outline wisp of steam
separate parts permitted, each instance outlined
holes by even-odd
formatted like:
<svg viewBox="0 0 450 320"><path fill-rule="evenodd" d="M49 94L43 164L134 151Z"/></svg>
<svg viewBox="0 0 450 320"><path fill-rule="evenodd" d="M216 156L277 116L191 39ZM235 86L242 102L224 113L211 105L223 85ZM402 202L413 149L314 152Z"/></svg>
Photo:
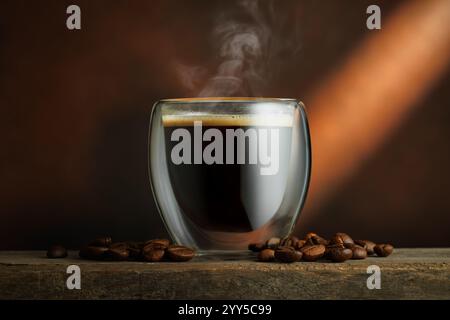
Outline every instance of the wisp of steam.
<svg viewBox="0 0 450 320"><path fill-rule="evenodd" d="M183 85L195 95L200 97L227 96L263 96L266 88L278 75L282 67L282 63L297 55L299 51L298 30L295 19L287 19L284 13L275 10L274 1L242 0L233 7L220 12L215 20L215 25L211 34L213 45L216 50L218 63L215 70L208 70L203 66L188 66L180 63L176 64L177 73ZM201 78L206 78L201 85L197 84Z"/></svg>

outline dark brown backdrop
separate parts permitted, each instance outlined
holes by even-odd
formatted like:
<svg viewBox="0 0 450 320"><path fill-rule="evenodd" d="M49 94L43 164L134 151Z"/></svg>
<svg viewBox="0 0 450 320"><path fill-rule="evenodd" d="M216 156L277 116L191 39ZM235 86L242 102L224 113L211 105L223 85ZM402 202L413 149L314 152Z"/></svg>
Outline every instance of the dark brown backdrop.
<svg viewBox="0 0 450 320"><path fill-rule="evenodd" d="M118 239L136 239L153 237L165 234L152 198L147 175L147 132L151 105L160 98L189 96L190 92L180 84L173 63L200 64L214 61L214 49L207 37L218 11L236 5L233 1L47 1L1 1L0 6L0 129L1 153L0 176L0 249L21 249L42 248L55 241L74 247L99 234L109 234ZM450 169L450 125L450 73L446 73L407 118L397 132L323 205L310 214L312 218L305 225L299 220L299 231L314 230L327 234L343 230L360 237L391 241L399 246L450 246L450 240ZM336 68L367 34L365 8L374 1L280 1L278 10L299 27L300 51L280 68L281 76L268 85L264 96L306 97ZM65 26L65 8L74 2L82 8L82 31L68 31ZM383 9L383 18L405 1L376 1Z"/></svg>

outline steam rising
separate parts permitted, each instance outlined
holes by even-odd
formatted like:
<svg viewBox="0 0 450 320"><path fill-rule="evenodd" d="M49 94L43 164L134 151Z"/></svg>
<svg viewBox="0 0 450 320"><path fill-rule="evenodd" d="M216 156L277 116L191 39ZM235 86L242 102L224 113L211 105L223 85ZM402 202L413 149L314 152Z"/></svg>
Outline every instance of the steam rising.
<svg viewBox="0 0 450 320"><path fill-rule="evenodd" d="M184 86L194 94L201 97L222 96L262 96L266 86L276 77L281 67L281 62L285 61L287 55L296 55L299 46L295 44L296 36L295 18L290 20L291 25L287 26L285 22L289 20L282 14L275 12L272 1L243 0L238 2L237 7L228 10L217 17L215 26L212 32L211 37L216 49L218 62L215 72L200 66L188 66L181 64L176 65L180 80Z"/></svg>

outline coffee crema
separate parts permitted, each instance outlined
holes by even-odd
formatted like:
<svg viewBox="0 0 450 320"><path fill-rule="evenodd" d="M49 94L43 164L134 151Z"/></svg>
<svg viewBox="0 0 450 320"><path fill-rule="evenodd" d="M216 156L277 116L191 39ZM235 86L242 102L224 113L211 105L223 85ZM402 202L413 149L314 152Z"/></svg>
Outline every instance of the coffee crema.
<svg viewBox="0 0 450 320"><path fill-rule="evenodd" d="M227 114L219 115L200 115L196 114L188 115L162 115L163 127L186 126L192 126L196 121L200 121L205 126L220 126L243 127L292 127L293 121L292 115L279 113L281 114L248 114L242 115L238 114L232 115Z"/></svg>

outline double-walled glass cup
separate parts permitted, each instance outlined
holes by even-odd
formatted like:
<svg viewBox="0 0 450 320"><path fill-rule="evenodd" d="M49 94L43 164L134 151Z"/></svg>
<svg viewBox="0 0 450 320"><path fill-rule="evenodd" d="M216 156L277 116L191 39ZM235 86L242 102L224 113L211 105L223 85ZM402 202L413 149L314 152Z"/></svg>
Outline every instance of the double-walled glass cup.
<svg viewBox="0 0 450 320"><path fill-rule="evenodd" d="M305 112L302 102L292 99L252 98L194 98L161 100L155 104L151 118L149 137L149 172L154 197L161 216L169 233L175 242L201 250L238 250L247 248L249 243L264 241L273 236L286 236L293 230L306 196L310 178L311 162L310 136Z"/></svg>

